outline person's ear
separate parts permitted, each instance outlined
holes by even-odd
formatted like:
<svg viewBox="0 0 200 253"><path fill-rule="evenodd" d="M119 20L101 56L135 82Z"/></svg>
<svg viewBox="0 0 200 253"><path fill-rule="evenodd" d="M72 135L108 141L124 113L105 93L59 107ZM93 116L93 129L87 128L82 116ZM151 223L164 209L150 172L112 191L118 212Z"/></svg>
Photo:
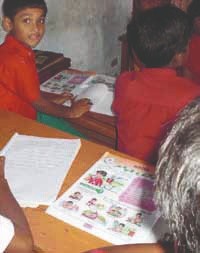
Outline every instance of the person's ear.
<svg viewBox="0 0 200 253"><path fill-rule="evenodd" d="M145 66L143 64L139 59L137 55L134 51L133 49L132 51L133 65L134 70L136 70L136 71L141 69Z"/></svg>
<svg viewBox="0 0 200 253"><path fill-rule="evenodd" d="M2 20L2 26L5 32L9 33L13 28L13 23L11 19L7 17L4 16Z"/></svg>
<svg viewBox="0 0 200 253"><path fill-rule="evenodd" d="M186 60L187 54L186 52L179 52L181 53L176 53L174 57L173 58L172 62L171 63L172 67L176 67L175 68L183 66Z"/></svg>

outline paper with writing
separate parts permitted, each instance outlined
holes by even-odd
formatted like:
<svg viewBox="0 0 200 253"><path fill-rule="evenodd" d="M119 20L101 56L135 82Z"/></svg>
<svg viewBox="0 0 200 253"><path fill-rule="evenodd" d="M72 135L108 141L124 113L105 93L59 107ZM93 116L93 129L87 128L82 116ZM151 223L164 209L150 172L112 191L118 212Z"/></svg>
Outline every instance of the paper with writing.
<svg viewBox="0 0 200 253"><path fill-rule="evenodd" d="M50 204L56 197L59 191L63 181L79 149L81 144L79 139L65 139L47 138L30 136L15 134L1 152L1 155L6 155L5 176L14 195L21 205L30 206L36 206L40 204Z"/></svg>

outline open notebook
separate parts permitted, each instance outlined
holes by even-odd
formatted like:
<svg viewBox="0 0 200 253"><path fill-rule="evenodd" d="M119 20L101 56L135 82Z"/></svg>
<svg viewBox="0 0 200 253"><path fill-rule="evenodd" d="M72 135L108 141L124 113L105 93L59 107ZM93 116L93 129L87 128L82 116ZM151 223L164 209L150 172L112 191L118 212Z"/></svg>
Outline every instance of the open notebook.
<svg viewBox="0 0 200 253"><path fill-rule="evenodd" d="M110 76L104 75L92 75L81 73L83 74L72 74L66 70L57 74L45 82L41 84L40 89L47 92L60 94L65 91L69 91L75 96L77 96L76 99L89 98L93 104L91 108L91 111L108 115L112 116L114 115L111 108L113 97L114 90L115 78ZM71 104L68 102L64 104L68 106Z"/></svg>

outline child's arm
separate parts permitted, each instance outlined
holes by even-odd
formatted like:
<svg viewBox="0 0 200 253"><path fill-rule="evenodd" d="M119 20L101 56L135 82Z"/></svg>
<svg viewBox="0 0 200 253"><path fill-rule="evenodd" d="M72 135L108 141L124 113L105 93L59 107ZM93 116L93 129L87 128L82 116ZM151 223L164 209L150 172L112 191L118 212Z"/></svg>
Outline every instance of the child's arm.
<svg viewBox="0 0 200 253"><path fill-rule="evenodd" d="M168 249L157 243L152 243L154 244L134 244L130 245L112 246L103 248L89 251L83 253L166 253L168 252L173 253L170 248Z"/></svg>
<svg viewBox="0 0 200 253"><path fill-rule="evenodd" d="M0 214L5 217L11 220L14 225L15 234L9 245L5 251L5 253L12 253L16 252L25 253L32 253L33 251L33 241L30 229L28 223L24 214L21 208L15 199L13 195L10 190L8 183L4 176L4 166L5 158L1 156L0 157ZM1 233L4 233L4 227L0 227Z"/></svg>
<svg viewBox="0 0 200 253"><path fill-rule="evenodd" d="M41 95L37 100L32 103L33 107L38 111L43 112L57 117L66 118L64 119L71 118L77 118L81 116L90 109L91 105L91 103L89 99L83 99L76 101L72 101L72 103L71 107L63 106L64 105L54 103L48 100Z"/></svg>
<svg viewBox="0 0 200 253"><path fill-rule="evenodd" d="M74 99L73 98L73 94L68 92L64 92L60 94L49 93L47 92L41 91L41 93L42 97L54 103L58 104L62 104L67 101L70 100Z"/></svg>

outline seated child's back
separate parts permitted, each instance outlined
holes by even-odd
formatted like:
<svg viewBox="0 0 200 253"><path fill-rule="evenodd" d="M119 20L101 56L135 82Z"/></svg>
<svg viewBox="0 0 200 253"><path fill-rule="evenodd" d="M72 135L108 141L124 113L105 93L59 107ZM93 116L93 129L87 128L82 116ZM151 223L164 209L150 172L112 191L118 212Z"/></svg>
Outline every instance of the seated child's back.
<svg viewBox="0 0 200 253"><path fill-rule="evenodd" d="M169 6L159 7L142 12L136 17L131 20L127 27L127 35L129 46L140 61L144 66L140 72L126 72L120 75L116 83L115 96L113 104L113 108L117 115L118 143L118 149L123 152L148 162L155 163L157 159L157 154L160 144L166 133L171 127L178 111L194 98L200 95L200 87L194 83L187 79L177 76L175 69L183 64L191 30L189 19L183 11L173 6Z"/></svg>

